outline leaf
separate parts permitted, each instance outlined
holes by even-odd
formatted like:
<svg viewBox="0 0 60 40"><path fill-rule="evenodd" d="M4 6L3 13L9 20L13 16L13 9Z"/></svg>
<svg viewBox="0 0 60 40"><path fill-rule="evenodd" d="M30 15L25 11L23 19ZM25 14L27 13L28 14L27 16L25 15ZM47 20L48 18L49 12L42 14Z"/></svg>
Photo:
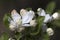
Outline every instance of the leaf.
<svg viewBox="0 0 60 40"><path fill-rule="evenodd" d="M18 40L20 40L21 39L23 35L21 33L17 32L16 33L15 38Z"/></svg>
<svg viewBox="0 0 60 40"><path fill-rule="evenodd" d="M4 33L0 38L0 40L8 40L9 38L8 34L6 33Z"/></svg>
<svg viewBox="0 0 60 40"><path fill-rule="evenodd" d="M8 27L9 26L9 22L8 19L10 16L10 14L5 14L3 19L3 23L6 24L4 25Z"/></svg>
<svg viewBox="0 0 60 40"><path fill-rule="evenodd" d="M38 22L37 27L38 27L36 32L29 33L32 35L36 35L40 32L42 25L44 18L45 17L38 17L37 20L37 24Z"/></svg>
<svg viewBox="0 0 60 40"><path fill-rule="evenodd" d="M46 13L51 14L52 14L54 9L55 9L55 5L56 6L54 1L53 1L49 3L46 8Z"/></svg>
<svg viewBox="0 0 60 40"><path fill-rule="evenodd" d="M43 33L43 40L49 40L49 36L46 32L44 35Z"/></svg>
<svg viewBox="0 0 60 40"><path fill-rule="evenodd" d="M51 23L57 27L60 27L60 18L59 20L55 20Z"/></svg>

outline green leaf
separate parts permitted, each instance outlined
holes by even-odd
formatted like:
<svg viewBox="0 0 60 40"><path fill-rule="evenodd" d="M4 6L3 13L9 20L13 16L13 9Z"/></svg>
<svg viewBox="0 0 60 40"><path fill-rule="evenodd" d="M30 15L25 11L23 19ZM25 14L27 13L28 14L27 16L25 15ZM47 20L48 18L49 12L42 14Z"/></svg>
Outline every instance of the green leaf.
<svg viewBox="0 0 60 40"><path fill-rule="evenodd" d="M46 33L47 34L43 34L43 40L50 40L49 37L50 36Z"/></svg>
<svg viewBox="0 0 60 40"><path fill-rule="evenodd" d="M33 32L29 34L34 35L40 34L39 33L41 30L42 25L44 18L45 17L38 17L37 19L37 23L38 23L36 27L38 27L36 31L37 32Z"/></svg>
<svg viewBox="0 0 60 40"><path fill-rule="evenodd" d="M54 1L53 1L49 3L46 8L46 13L51 14L52 14L54 9L55 9L55 5L56 6Z"/></svg>
<svg viewBox="0 0 60 40"><path fill-rule="evenodd" d="M16 31L15 38L18 40L20 40L21 39L23 35L21 33L17 32Z"/></svg>
<svg viewBox="0 0 60 40"><path fill-rule="evenodd" d="M9 22L8 19L10 16L10 14L5 14L3 20L3 22L7 28L9 26Z"/></svg>
<svg viewBox="0 0 60 40"><path fill-rule="evenodd" d="M60 18L59 20L55 20L51 23L57 27L60 27Z"/></svg>
<svg viewBox="0 0 60 40"><path fill-rule="evenodd" d="M9 38L8 34L6 33L4 33L0 38L0 40L8 40Z"/></svg>

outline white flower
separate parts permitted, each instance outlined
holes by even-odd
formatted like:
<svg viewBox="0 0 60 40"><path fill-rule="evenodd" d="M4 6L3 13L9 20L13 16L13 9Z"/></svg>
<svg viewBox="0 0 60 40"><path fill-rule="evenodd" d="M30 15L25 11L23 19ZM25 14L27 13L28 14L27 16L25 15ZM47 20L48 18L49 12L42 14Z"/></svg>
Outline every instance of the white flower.
<svg viewBox="0 0 60 40"><path fill-rule="evenodd" d="M14 31L15 30L20 27L21 23L22 25L21 21L21 17L17 12L15 9L13 11L12 9L11 15L12 19L10 18L8 19L10 23L9 26L10 30Z"/></svg>
<svg viewBox="0 0 60 40"><path fill-rule="evenodd" d="M10 38L7 40L16 40L11 38Z"/></svg>
<svg viewBox="0 0 60 40"><path fill-rule="evenodd" d="M36 24L36 20L31 20L30 23L30 25L35 27L37 23Z"/></svg>
<svg viewBox="0 0 60 40"><path fill-rule="evenodd" d="M30 22L34 17L35 16L34 11L30 10L31 11L26 11L25 9L21 9L20 13L22 17L22 26L29 26L31 25L27 23L31 23ZM23 14L23 15L22 16L22 14Z"/></svg>
<svg viewBox="0 0 60 40"><path fill-rule="evenodd" d="M41 8L38 8L37 10L37 14L40 16L45 16L46 15L45 11Z"/></svg>
<svg viewBox="0 0 60 40"><path fill-rule="evenodd" d="M30 11L28 11L24 9L21 9L20 14L18 14L16 10L14 10L11 12L11 17L12 17L12 19L10 18L8 19L10 23L9 25L10 30L14 31L15 30L19 29L20 31L23 30L24 28L20 28L20 27L22 27L22 26L26 26L27 28L28 26L33 26L29 24L30 22L34 18L35 14L34 11L31 10ZM20 15L21 15L21 16ZM20 29L19 28L20 28Z"/></svg>
<svg viewBox="0 0 60 40"><path fill-rule="evenodd" d="M58 12L56 12L52 15L53 19L58 19L59 17L60 16Z"/></svg>
<svg viewBox="0 0 60 40"><path fill-rule="evenodd" d="M47 30L46 31L49 36L51 36L55 33L54 32L52 28L47 28Z"/></svg>
<svg viewBox="0 0 60 40"><path fill-rule="evenodd" d="M48 23L47 22L51 21L52 17L48 14L45 15L44 23Z"/></svg>
<svg viewBox="0 0 60 40"><path fill-rule="evenodd" d="M11 16L14 22L18 25L20 25L21 21L21 16L16 12L18 11L14 10L11 12Z"/></svg>

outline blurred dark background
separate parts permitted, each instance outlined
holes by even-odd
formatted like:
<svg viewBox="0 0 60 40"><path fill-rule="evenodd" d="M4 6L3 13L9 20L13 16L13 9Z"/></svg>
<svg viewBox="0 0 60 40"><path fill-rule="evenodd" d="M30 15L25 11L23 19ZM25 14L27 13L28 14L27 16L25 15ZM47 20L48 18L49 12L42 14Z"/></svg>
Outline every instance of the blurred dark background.
<svg viewBox="0 0 60 40"><path fill-rule="evenodd" d="M49 2L54 1L56 2L56 7L54 11L58 10L59 8L60 10L60 0L0 0L0 34L2 34L2 33L7 31L3 23L3 17L5 13L11 12L12 9L16 9L19 13L20 9L25 8L31 8L35 11L38 10L36 9L40 7L44 9L45 9L46 6ZM55 33L51 40L60 40L60 28L56 28L55 31Z"/></svg>

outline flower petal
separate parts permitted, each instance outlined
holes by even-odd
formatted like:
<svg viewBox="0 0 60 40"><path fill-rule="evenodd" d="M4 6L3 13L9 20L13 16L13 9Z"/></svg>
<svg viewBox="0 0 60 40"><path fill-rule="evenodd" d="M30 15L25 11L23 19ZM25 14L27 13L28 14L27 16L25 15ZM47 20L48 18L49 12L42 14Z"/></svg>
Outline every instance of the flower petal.
<svg viewBox="0 0 60 40"><path fill-rule="evenodd" d="M28 11L24 9L21 9L20 12L21 17L22 16L26 15L26 14Z"/></svg>
<svg viewBox="0 0 60 40"><path fill-rule="evenodd" d="M51 21L52 17L48 14L46 14L44 21L44 23L48 23L46 22Z"/></svg>
<svg viewBox="0 0 60 40"><path fill-rule="evenodd" d="M30 10L30 11L25 14L27 15L22 16L22 22L23 24L28 23L32 20L34 16L34 12Z"/></svg>
<svg viewBox="0 0 60 40"><path fill-rule="evenodd" d="M16 28L16 23L12 20L11 19L9 26L10 30L14 31Z"/></svg>
<svg viewBox="0 0 60 40"><path fill-rule="evenodd" d="M11 16L15 23L16 22L18 22L16 21L21 19L21 16L18 14L16 10L14 10L11 12Z"/></svg>

